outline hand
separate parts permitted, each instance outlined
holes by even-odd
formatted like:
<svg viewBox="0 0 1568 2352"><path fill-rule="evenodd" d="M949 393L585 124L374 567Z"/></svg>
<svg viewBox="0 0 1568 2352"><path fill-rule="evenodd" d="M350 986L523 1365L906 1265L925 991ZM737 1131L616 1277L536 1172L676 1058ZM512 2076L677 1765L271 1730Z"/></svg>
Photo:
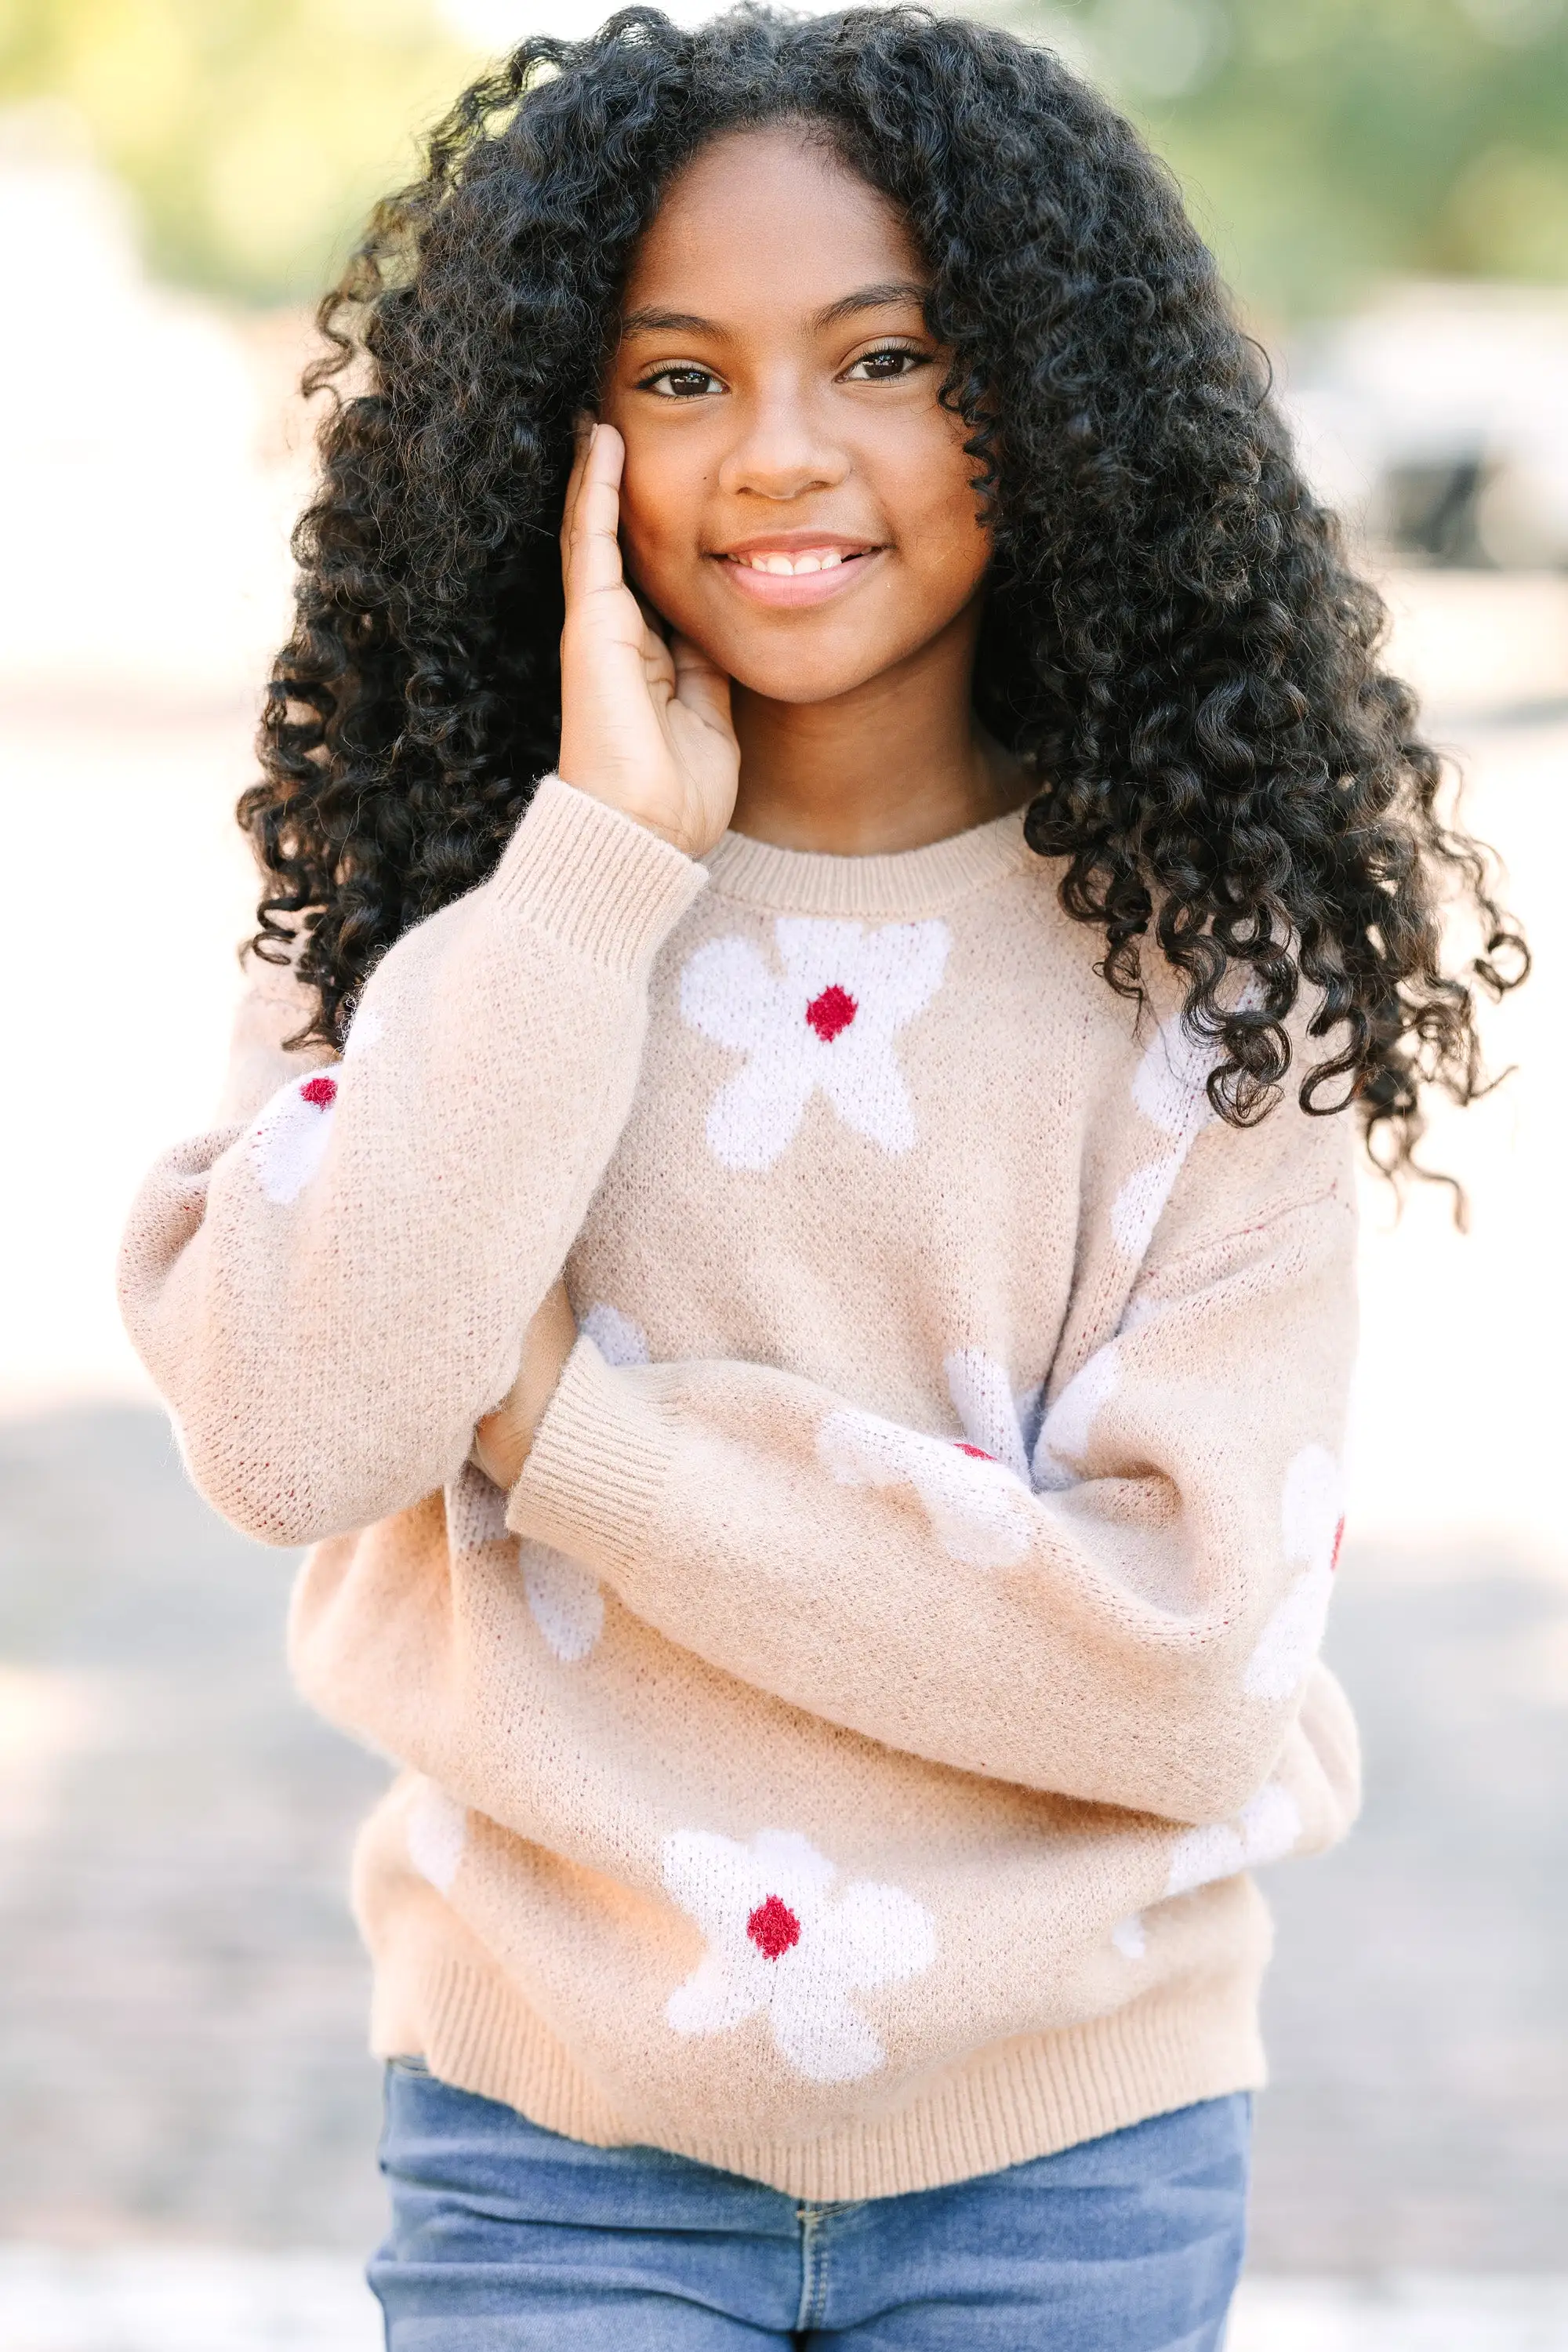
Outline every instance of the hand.
<svg viewBox="0 0 1568 2352"><path fill-rule="evenodd" d="M558 1279L533 1318L525 1337L521 1367L510 1391L500 1406L480 1420L475 1433L472 1457L499 1487L509 1491L521 1472L536 1431L579 1334L563 1283Z"/></svg>
<svg viewBox="0 0 1568 2352"><path fill-rule="evenodd" d="M617 533L624 442L614 427L599 424L581 435L561 528L566 614L562 641L563 712L560 772L565 782L622 811L690 856L701 856L730 824L738 785L740 753L730 716L730 681L694 644L675 633L668 640L650 622L625 577Z"/></svg>

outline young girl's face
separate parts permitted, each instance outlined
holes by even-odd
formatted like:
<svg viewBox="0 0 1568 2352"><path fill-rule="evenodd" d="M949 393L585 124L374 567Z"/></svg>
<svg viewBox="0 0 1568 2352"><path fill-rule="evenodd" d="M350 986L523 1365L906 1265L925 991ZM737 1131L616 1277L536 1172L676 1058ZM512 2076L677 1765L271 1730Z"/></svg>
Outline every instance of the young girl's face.
<svg viewBox="0 0 1568 2352"><path fill-rule="evenodd" d="M599 410L625 438L621 540L632 579L648 602L742 686L778 701L815 703L848 692L954 632L974 636L990 541L979 520L964 425L938 402L948 356L925 328L921 304L928 275L894 206L795 128L780 125L717 139L677 177L638 250L625 297L623 333Z"/></svg>

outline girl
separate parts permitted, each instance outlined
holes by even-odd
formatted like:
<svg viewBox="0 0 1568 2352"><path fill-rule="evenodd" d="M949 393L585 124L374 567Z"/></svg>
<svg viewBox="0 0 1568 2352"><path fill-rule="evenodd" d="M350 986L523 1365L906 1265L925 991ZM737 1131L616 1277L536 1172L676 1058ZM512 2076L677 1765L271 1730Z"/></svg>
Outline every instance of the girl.
<svg viewBox="0 0 1568 2352"><path fill-rule="evenodd" d="M1238 2268L1266 1916L1246 1866L1332 1843L1356 1809L1356 1747L1342 1696L1315 1657L1341 1538L1341 1453L1352 1339L1352 1132L1408 1167L1424 1081L1475 1091L1474 990L1511 977L1477 850L1434 816L1438 765L1375 657L1379 605L1348 573L1172 185L1125 124L1045 51L899 8L803 23L746 8L690 35L636 8L581 46L535 39L465 95L323 310L341 397L301 535L299 625L276 669L247 824L267 879L224 1122L154 1171L124 1248L125 1309L205 1495L265 1539L310 1544L290 1630L302 1689L405 1768L363 1832L355 1876L387 2083L392 2231L371 2273L395 2352L493 2347L1213 2347ZM1458 893L1482 920L1485 953L1455 977L1439 962L1439 900Z"/></svg>

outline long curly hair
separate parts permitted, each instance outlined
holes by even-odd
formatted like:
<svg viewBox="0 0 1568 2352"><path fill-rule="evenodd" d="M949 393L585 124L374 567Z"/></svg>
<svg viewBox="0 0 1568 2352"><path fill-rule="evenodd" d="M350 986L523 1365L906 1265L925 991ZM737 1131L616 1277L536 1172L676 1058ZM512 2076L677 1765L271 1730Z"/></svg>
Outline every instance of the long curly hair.
<svg viewBox="0 0 1568 2352"><path fill-rule="evenodd" d="M1482 1088L1477 1005L1524 975L1524 943L1493 899L1487 853L1439 814L1443 762L1417 733L1413 695L1378 666L1385 613L1297 470L1259 351L1242 331L1171 177L1125 121L1050 53L991 28L899 5L802 20L748 5L690 32L647 6L624 9L584 42L533 37L464 92L431 137L423 177L384 203L318 318L327 345L304 383L333 394L321 433L321 487L297 529L297 624L274 668L259 740L264 774L239 803L265 876L256 952L293 961L318 1002L308 1034L338 1043L368 971L402 931L487 877L559 748L562 594L556 540L576 413L595 401L633 253L672 175L718 131L798 117L902 210L931 271L928 323L954 356L943 396L963 418L994 541L974 690L978 713L1031 775L1026 839L1059 869L1066 910L1103 931L1105 980L1134 999L1151 941L1181 978L1188 1028L1214 1041L1213 1107L1236 1125L1265 1114L1291 1066L1293 1010L1320 1047L1300 1074L1300 1101L1315 1113L1358 1104L1373 1157L1390 1171L1413 1167L1426 1085L1468 1102ZM1443 933L1458 914L1466 959L1446 959Z"/></svg>

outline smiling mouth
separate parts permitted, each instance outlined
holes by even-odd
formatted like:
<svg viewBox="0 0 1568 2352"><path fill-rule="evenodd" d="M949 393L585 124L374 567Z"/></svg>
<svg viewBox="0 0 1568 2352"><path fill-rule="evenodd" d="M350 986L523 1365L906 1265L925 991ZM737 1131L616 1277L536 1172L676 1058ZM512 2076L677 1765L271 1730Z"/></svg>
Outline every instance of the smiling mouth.
<svg viewBox="0 0 1568 2352"><path fill-rule="evenodd" d="M716 559L734 590L754 604L782 608L811 607L837 596L867 574L868 561L886 554L886 546L873 542L856 542L828 533L818 539L803 532L780 534L783 541L761 538L728 551L715 551Z"/></svg>
<svg viewBox="0 0 1568 2352"><path fill-rule="evenodd" d="M831 548L788 552L781 551L755 551L727 556L723 560L744 568L779 577L798 577L837 569L847 562L854 562L873 550L846 551Z"/></svg>

